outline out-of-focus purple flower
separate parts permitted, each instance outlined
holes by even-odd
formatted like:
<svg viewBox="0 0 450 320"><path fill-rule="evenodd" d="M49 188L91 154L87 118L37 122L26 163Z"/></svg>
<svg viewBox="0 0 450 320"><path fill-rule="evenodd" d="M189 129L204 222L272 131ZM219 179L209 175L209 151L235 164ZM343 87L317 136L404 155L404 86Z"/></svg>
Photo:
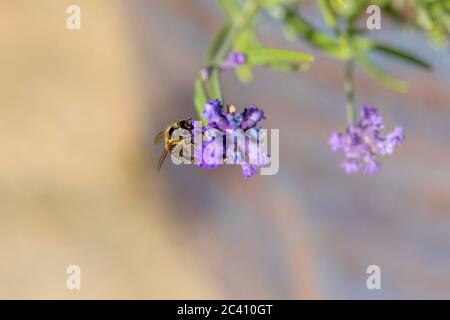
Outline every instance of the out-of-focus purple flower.
<svg viewBox="0 0 450 320"><path fill-rule="evenodd" d="M383 119L374 106L368 104L363 106L360 116L360 121L356 124L349 124L345 133L332 133L328 142L332 151L343 151L345 154L345 159L342 166L346 173L350 174L362 170L365 174L372 175L376 173L380 170L379 156L393 154L398 146L404 142L405 138L402 127L397 127L390 133L383 137L380 131L384 128Z"/></svg>
<svg viewBox="0 0 450 320"><path fill-rule="evenodd" d="M386 138L385 144L383 146L382 150L382 154L393 154L396 148L404 141L405 137L403 132L403 128L397 126L394 130L394 131L388 134Z"/></svg>
<svg viewBox="0 0 450 320"><path fill-rule="evenodd" d="M328 142L333 152L335 152L342 149L345 143L345 137L343 134L339 133L333 132Z"/></svg>
<svg viewBox="0 0 450 320"><path fill-rule="evenodd" d="M361 127L369 127L375 129L380 130L384 128L383 119L379 114L377 109L372 105L371 104L367 104L365 105L364 105L361 111L361 116L360 123Z"/></svg>
<svg viewBox="0 0 450 320"><path fill-rule="evenodd" d="M223 62L221 66L222 70L232 70L237 68L245 64L247 61L245 54L235 51L233 51L229 53L227 57Z"/></svg>
<svg viewBox="0 0 450 320"><path fill-rule="evenodd" d="M201 168L218 168L222 162L217 160L230 160L242 166L243 174L247 179L256 175L260 168L268 166L270 162L269 156L263 151L261 146L264 142L263 137L259 123L265 119L264 113L260 108L253 106L245 108L242 112L238 112L234 106L230 105L225 108L219 100L211 100L205 106L204 117L208 122L206 127L199 127L195 125L193 130L194 140L201 134L203 137L202 149L196 147L195 156L196 161ZM208 154L208 146L212 143L216 143L220 133L222 133L223 149L223 159L218 159L216 154ZM225 138L231 131L233 134L233 138L229 141ZM234 135L240 138L235 146L234 140ZM232 154L232 159L227 159L226 156ZM210 160L207 164L209 158L215 158L215 162ZM210 134L211 130L217 130L214 134Z"/></svg>

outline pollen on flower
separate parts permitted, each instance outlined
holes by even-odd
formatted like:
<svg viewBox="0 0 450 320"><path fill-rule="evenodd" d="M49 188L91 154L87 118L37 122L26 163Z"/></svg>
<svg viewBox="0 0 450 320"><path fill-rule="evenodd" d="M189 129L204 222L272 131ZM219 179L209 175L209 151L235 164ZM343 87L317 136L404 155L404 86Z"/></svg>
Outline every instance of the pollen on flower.
<svg viewBox="0 0 450 320"><path fill-rule="evenodd" d="M237 111L236 107L233 105L228 105L228 113L233 114L235 114Z"/></svg>
<svg viewBox="0 0 450 320"><path fill-rule="evenodd" d="M385 136L381 135L381 130L384 129L383 119L379 114L377 109L369 103L362 107L359 123L355 124L349 124L345 133L333 133L328 141L332 152L341 151L345 153L345 159L341 165L345 172L349 174L362 171L366 174L371 175L377 173L380 169L379 157L386 155L393 154L399 145L404 142L405 136L402 128L397 126L393 131Z"/></svg>

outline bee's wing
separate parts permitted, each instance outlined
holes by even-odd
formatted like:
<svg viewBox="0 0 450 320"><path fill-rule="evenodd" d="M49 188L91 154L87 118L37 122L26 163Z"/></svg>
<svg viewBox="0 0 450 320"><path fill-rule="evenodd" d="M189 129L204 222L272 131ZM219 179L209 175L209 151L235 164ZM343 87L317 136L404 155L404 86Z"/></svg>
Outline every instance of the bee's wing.
<svg viewBox="0 0 450 320"><path fill-rule="evenodd" d="M163 142L165 137L165 131L162 131L158 133L155 137L154 142L155 144L159 144Z"/></svg>
<svg viewBox="0 0 450 320"><path fill-rule="evenodd" d="M169 151L165 149L159 159L157 168L158 172L159 172L169 152Z"/></svg>

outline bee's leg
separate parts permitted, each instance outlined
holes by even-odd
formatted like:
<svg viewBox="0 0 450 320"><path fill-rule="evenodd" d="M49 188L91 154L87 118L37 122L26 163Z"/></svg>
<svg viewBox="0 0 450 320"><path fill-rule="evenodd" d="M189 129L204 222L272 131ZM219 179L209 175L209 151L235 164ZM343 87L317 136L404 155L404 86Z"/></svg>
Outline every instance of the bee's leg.
<svg viewBox="0 0 450 320"><path fill-rule="evenodd" d="M168 152L168 150L164 150L163 154L161 155L159 159L157 168L158 172L160 171L163 164L167 156Z"/></svg>

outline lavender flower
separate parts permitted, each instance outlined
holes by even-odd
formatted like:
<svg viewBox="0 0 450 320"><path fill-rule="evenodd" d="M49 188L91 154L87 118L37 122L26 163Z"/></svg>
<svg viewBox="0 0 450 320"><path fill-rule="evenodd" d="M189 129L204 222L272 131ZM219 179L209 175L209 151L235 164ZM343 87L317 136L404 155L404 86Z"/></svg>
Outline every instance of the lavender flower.
<svg viewBox="0 0 450 320"><path fill-rule="evenodd" d="M236 107L232 105L227 106L226 111L218 99L214 100L210 100L205 106L205 110L203 115L208 121L208 125L216 127L221 130L232 129L239 129L247 130L247 129L259 127L258 123L266 119L262 110L256 106L250 106L244 109L241 113L237 112Z"/></svg>
<svg viewBox="0 0 450 320"><path fill-rule="evenodd" d="M194 140L203 135L202 148L196 148L194 154L199 167L207 169L220 167L226 155L232 154L232 161L236 164L241 164L244 177L249 178L257 174L260 168L268 166L270 161L268 155L261 151L261 145L263 136L261 133L259 123L265 119L263 111L255 106L251 106L244 109L243 112L238 112L234 106L230 105L225 109L219 100L211 100L205 106L205 110L203 116L207 119L208 123L205 127L200 128L195 125L193 132ZM235 149L234 140L234 135L238 136L245 133ZM233 138L230 142L222 138L230 132L233 132ZM218 154L218 150L222 152L223 158ZM208 148L215 142L214 148ZM223 143L222 147L219 143Z"/></svg>
<svg viewBox="0 0 450 320"><path fill-rule="evenodd" d="M380 132L384 128L383 119L379 114L377 109L369 104L365 104L362 109L360 116L360 121L356 124L349 124L345 134L333 132L328 142L333 152L342 151L345 153L345 160L342 164L343 169L349 174L362 170L365 174L372 175L376 173L380 170L379 156L389 155L394 153L396 149L405 139L402 127L397 127L390 133L383 137Z"/></svg>
<svg viewBox="0 0 450 320"><path fill-rule="evenodd" d="M245 54L235 51L233 51L229 53L227 57L223 62L221 66L222 70L231 70L235 69L240 66L244 65L247 61Z"/></svg>

